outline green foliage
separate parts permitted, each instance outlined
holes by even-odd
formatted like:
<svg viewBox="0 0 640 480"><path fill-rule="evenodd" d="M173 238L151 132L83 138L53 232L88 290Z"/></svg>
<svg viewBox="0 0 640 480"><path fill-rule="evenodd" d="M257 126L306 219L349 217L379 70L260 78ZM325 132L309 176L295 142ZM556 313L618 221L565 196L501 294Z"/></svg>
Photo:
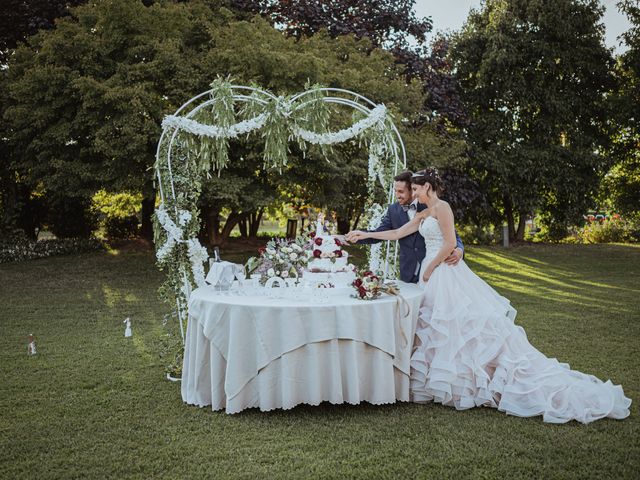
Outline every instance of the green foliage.
<svg viewBox="0 0 640 480"><path fill-rule="evenodd" d="M486 0L481 10L472 11L463 29L456 37L452 52L464 98L473 118L473 125L469 129L469 139L472 149L472 169L476 171L493 207L495 221L508 220L512 239L516 236L516 220L520 221L519 240L524 232L524 221L527 215L538 209L555 228L564 228L577 222L594 197L601 176L607 169L606 159L599 154L608 141L605 126L607 111L605 95L615 85L610 71L613 65L611 54L604 44L604 31L601 21L603 9L596 0L560 0L553 2L542 0Z"/></svg>
<svg viewBox="0 0 640 480"><path fill-rule="evenodd" d="M640 6L635 2L627 0L618 2L619 8L627 15L632 26L622 36L627 47L626 51L619 56L614 72L618 81L618 88L611 97L612 125L611 146L608 153L616 162L605 176L602 185L601 196L618 212L632 214L640 212L640 128L639 124L640 114Z"/></svg>
<svg viewBox="0 0 640 480"><path fill-rule="evenodd" d="M606 219L602 221L594 221L588 222L581 228L577 232L576 237L579 242L587 244L598 243L615 243L636 242L640 242L640 216L636 216L628 218L622 217L614 219Z"/></svg>
<svg viewBox="0 0 640 480"><path fill-rule="evenodd" d="M120 239L136 237L139 233L139 221L138 216L140 212L140 207L142 199L142 195L138 193L121 192L117 193L110 193L102 189L93 196L91 210L97 213L99 226L103 229L107 238L112 239Z"/></svg>
<svg viewBox="0 0 640 480"><path fill-rule="evenodd" d="M142 194L126 192L110 193L101 188L92 198L92 209L102 215L108 218L126 218L138 214L140 210L140 203L142 199Z"/></svg>

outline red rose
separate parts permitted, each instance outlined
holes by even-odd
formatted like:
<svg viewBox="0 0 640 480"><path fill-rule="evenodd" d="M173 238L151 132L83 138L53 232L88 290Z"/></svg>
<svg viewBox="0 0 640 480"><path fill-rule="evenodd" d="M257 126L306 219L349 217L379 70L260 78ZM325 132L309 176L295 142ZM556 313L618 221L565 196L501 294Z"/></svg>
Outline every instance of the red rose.
<svg viewBox="0 0 640 480"><path fill-rule="evenodd" d="M357 287L360 287L362 284L363 283L361 279L360 278L356 278L358 279L354 280L353 285Z"/></svg>
<svg viewBox="0 0 640 480"><path fill-rule="evenodd" d="M263 255L266 251L266 247L263 246L258 249L259 254Z"/></svg>
<svg viewBox="0 0 640 480"><path fill-rule="evenodd" d="M338 246L342 246L342 245L341 241L337 238L334 239L336 245Z"/></svg>
<svg viewBox="0 0 640 480"><path fill-rule="evenodd" d="M315 232L310 232L309 235L310 238L314 238L316 234Z"/></svg>
<svg viewBox="0 0 640 480"><path fill-rule="evenodd" d="M343 254L341 250L335 250L334 253L336 257L342 257Z"/></svg>
<svg viewBox="0 0 640 480"><path fill-rule="evenodd" d="M365 297L366 295L366 289L364 287L360 286L359 288L358 286L358 292L361 297Z"/></svg>
<svg viewBox="0 0 640 480"><path fill-rule="evenodd" d="M319 246L322 245L322 240L324 239L320 238L315 238L314 243Z"/></svg>
<svg viewBox="0 0 640 480"><path fill-rule="evenodd" d="M373 272L369 271L365 271L363 275L363 276L368 277L372 276L373 274Z"/></svg>
<svg viewBox="0 0 640 480"><path fill-rule="evenodd" d="M321 257L321 253L322 253L319 249L315 249L313 252L313 256L316 258L320 258Z"/></svg>

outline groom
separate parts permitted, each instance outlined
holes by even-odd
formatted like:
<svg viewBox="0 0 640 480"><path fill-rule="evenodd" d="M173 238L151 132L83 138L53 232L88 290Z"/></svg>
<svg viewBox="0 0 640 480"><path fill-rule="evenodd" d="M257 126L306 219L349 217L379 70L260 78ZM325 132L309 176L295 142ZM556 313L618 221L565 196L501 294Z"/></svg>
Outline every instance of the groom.
<svg viewBox="0 0 640 480"><path fill-rule="evenodd" d="M390 204L380 226L373 231L384 231L398 229L411 220L417 212L424 210L426 206L413 199L411 184L412 172L406 171L394 177L394 189L397 202ZM412 283L417 283L419 279L419 270L426 253L424 240L418 231L399 240L400 252L400 279L405 282ZM453 252L444 261L450 265L456 265L464 255L464 247L460 238L456 232L457 245ZM368 238L355 243L360 244L370 244L382 241ZM345 237L349 242L349 234Z"/></svg>

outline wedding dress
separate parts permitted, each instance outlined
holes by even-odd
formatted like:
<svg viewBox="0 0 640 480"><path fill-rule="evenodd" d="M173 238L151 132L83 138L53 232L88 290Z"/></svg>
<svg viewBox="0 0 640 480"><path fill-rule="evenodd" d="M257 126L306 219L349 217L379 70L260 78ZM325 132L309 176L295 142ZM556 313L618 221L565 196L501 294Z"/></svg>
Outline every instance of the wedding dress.
<svg viewBox="0 0 640 480"><path fill-rule="evenodd" d="M442 247L443 239L438 220L428 216L421 224L419 230L426 242L426 255L420 273L420 284L425 290L416 335L416 344L411 360L411 399L416 402L435 401L461 410L478 406L490 406L510 414L524 417L542 415L545 422L562 423L574 420L585 423L606 417L622 419L628 416L631 400L624 396L622 387L570 369L569 365L547 357L529 343L524 329L514 324L516 312L507 299L501 296L468 268L463 260L455 266L442 264L436 268L427 283L422 282L422 272Z"/></svg>

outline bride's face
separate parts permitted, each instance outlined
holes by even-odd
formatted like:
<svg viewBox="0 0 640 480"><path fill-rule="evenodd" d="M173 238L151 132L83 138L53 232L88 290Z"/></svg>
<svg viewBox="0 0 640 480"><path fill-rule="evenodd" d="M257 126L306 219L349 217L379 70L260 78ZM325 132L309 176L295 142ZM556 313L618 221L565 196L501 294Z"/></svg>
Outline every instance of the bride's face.
<svg viewBox="0 0 640 480"><path fill-rule="evenodd" d="M412 188L413 198L416 199L421 203L425 203L425 201L428 197L428 184L423 185L413 184L412 183Z"/></svg>

